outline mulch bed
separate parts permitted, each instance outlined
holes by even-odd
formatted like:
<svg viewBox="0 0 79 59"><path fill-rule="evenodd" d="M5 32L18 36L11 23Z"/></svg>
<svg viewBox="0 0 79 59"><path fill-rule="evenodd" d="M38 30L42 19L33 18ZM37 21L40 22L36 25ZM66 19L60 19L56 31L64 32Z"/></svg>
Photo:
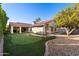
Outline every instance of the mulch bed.
<svg viewBox="0 0 79 59"><path fill-rule="evenodd" d="M48 47L48 56L79 56L79 40L69 40L66 38L56 38L56 39L48 41L47 43ZM60 44L60 45L59 46L59 44ZM62 44L64 45L61 45ZM70 44L71 44L71 45L70 46ZM72 45L73 44L75 45ZM77 45L76 46L76 44L77 44Z"/></svg>

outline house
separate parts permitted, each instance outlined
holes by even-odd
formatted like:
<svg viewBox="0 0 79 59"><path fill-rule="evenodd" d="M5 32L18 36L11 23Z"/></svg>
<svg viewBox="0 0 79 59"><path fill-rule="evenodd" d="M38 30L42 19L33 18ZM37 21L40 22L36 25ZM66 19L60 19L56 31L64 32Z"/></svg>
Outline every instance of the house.
<svg viewBox="0 0 79 59"><path fill-rule="evenodd" d="M36 23L32 25L32 32L35 33L45 33L45 29L47 32L48 33L54 33L55 31L55 25L54 21L50 20L46 20L48 21L44 21L36 22ZM48 25L46 28L47 23Z"/></svg>
<svg viewBox="0 0 79 59"><path fill-rule="evenodd" d="M25 32L31 32L31 24L26 23L14 22L10 22L9 25L9 30L12 34L16 32L20 33Z"/></svg>
<svg viewBox="0 0 79 59"><path fill-rule="evenodd" d="M50 20L46 20L48 21L43 21L37 22L33 24L24 23L16 22L10 22L9 25L9 30L12 34L16 32L17 33L29 32L38 33L45 33L45 29L47 33L54 33L55 31L55 27L54 23L55 25L54 21ZM50 26L45 26L48 24Z"/></svg>

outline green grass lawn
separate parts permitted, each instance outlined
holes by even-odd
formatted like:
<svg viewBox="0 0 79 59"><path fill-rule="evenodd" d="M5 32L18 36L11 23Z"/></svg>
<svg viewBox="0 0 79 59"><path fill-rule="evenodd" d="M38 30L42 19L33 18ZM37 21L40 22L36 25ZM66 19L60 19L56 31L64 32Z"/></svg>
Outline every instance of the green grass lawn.
<svg viewBox="0 0 79 59"><path fill-rule="evenodd" d="M48 40L56 38L54 37L47 37L47 39L46 41L44 37L37 37L29 35L24 33L25 34L6 34L4 37L4 53L9 53L5 55L16 56L43 56L44 54L45 46L45 42Z"/></svg>

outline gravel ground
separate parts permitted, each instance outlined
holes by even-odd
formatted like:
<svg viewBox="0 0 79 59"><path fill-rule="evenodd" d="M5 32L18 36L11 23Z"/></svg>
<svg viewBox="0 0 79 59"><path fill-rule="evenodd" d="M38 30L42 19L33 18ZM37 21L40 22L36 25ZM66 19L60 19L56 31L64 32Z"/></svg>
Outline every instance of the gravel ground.
<svg viewBox="0 0 79 59"><path fill-rule="evenodd" d="M57 38L53 40L49 40L47 43L45 54L47 56L79 56L79 40L69 40L66 38Z"/></svg>

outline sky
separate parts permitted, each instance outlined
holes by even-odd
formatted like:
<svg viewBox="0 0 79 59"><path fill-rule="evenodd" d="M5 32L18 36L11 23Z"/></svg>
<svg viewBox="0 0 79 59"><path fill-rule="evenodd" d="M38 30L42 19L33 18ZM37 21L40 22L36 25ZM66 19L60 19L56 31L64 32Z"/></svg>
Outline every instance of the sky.
<svg viewBox="0 0 79 59"><path fill-rule="evenodd" d="M9 18L8 23L11 22L18 22L29 23L33 23L34 20L39 17L42 19L40 20L48 20L53 19L54 16L60 11L67 7L72 5L73 4L65 3L4 3L3 5L2 3L2 8L6 11L7 15Z"/></svg>

